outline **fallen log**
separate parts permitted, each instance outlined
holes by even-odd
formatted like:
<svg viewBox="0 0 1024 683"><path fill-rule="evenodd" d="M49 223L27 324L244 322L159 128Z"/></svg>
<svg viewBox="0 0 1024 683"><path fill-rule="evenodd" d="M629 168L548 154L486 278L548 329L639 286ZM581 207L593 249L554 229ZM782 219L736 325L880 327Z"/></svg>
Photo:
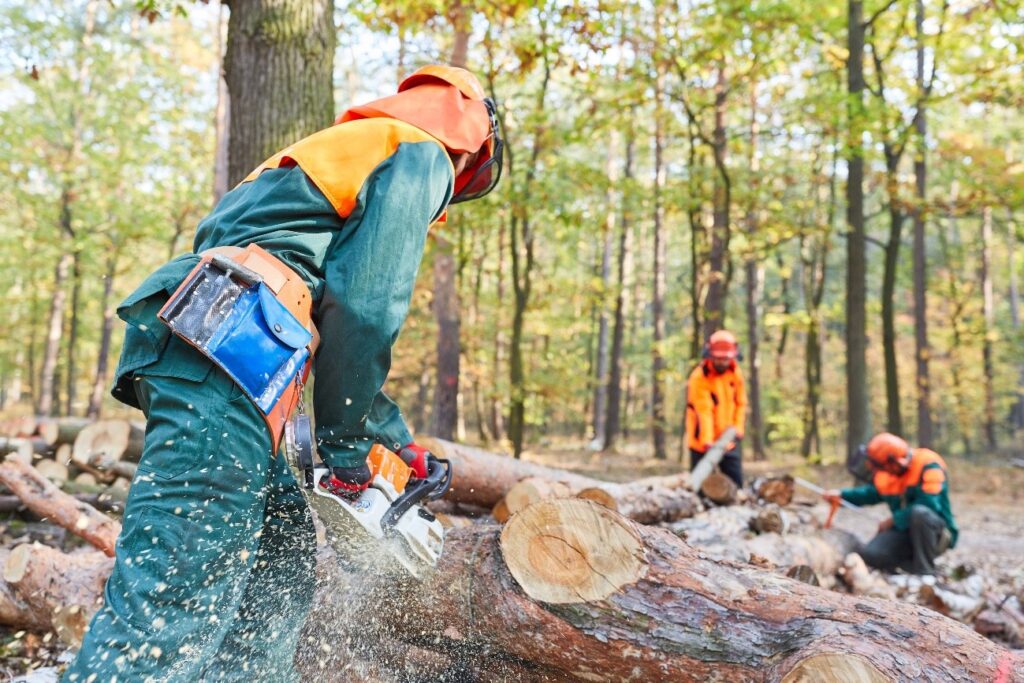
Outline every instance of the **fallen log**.
<svg viewBox="0 0 1024 683"><path fill-rule="evenodd" d="M753 489L756 493L757 497L767 502L783 506L789 505L792 501L795 491L795 481L791 475L785 475L780 477L772 477L763 479L755 480Z"/></svg>
<svg viewBox="0 0 1024 683"><path fill-rule="evenodd" d="M113 557L115 541L120 531L121 525L89 505L65 493L55 486L30 465L8 457L0 466L0 481L24 502L28 508L38 515L85 539L109 556Z"/></svg>
<svg viewBox="0 0 1024 683"><path fill-rule="evenodd" d="M840 595L754 568L709 560L664 529L642 526L587 500L562 499L538 503L515 516L500 531L480 525L452 530L436 574L403 595L402 609L386 610L378 616L396 637L415 640L430 649L512 658L559 672L568 680L604 681L707 680L752 681L856 680L861 681L992 681L1002 666L1007 681L1024 675L1024 660L961 625L920 606Z"/></svg>
<svg viewBox="0 0 1024 683"><path fill-rule="evenodd" d="M63 642L73 647L79 646L89 621L102 602L103 588L113 566L113 560L98 552L67 554L53 548L39 544L23 544L14 548L6 558L3 567L3 578L6 590L18 600L19 614L5 609L2 618L10 625L19 620L34 630L54 630Z"/></svg>
<svg viewBox="0 0 1024 683"><path fill-rule="evenodd" d="M613 498L621 513L637 522L649 524L674 521L691 516L702 508L695 494L687 488L689 483L689 473L641 479L623 484L606 482L566 471L526 462L468 446L429 437L416 437L419 443L441 457L451 459L454 470L453 483L445 499L493 508L522 478L535 477L561 482L566 485L574 495L586 489L601 489Z"/></svg>
<svg viewBox="0 0 1024 683"><path fill-rule="evenodd" d="M127 420L109 419L94 422L83 428L75 439L72 454L72 461L81 466L89 466L101 461L108 462L123 460L138 462L143 446L145 430L143 425L133 423Z"/></svg>
<svg viewBox="0 0 1024 683"><path fill-rule="evenodd" d="M691 468L692 488L696 491L700 491L704 481L712 472L720 462L728 449L730 443L737 433L734 427L728 427L722 434L707 450L695 468Z"/></svg>
<svg viewBox="0 0 1024 683"><path fill-rule="evenodd" d="M732 479L718 471L712 471L704 480L700 488L700 492L710 500L715 503L721 505L730 505L736 502L738 487Z"/></svg>

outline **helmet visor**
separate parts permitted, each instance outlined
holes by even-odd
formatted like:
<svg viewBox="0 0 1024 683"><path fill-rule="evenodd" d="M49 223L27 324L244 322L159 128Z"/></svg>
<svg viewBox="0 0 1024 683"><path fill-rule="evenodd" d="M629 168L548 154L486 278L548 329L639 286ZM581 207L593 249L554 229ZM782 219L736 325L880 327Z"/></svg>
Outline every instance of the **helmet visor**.
<svg viewBox="0 0 1024 683"><path fill-rule="evenodd" d="M470 178L448 203L455 204L479 198L484 196L494 189L501 177L503 154L503 143L495 105L492 99L486 98L484 102L488 113L491 130L488 142L489 156L476 166Z"/></svg>

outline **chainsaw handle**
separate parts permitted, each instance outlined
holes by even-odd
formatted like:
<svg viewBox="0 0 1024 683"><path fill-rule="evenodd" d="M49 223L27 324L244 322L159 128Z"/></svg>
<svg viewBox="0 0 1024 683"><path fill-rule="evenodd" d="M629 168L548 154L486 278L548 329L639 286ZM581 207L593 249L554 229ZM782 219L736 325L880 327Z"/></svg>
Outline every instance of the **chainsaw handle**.
<svg viewBox="0 0 1024 683"><path fill-rule="evenodd" d="M432 455L427 455L427 466L428 472L425 478L413 481L408 484L404 493L393 502L390 508L383 516L381 520L381 526L386 529L394 526L403 515L413 506L425 500L436 500L445 494L450 487L452 478L452 466L450 461L437 458Z"/></svg>
<svg viewBox="0 0 1024 683"><path fill-rule="evenodd" d="M833 520L835 516L836 512L840 506L840 502L836 500L830 500L830 510L826 521L823 527L826 529L831 528Z"/></svg>

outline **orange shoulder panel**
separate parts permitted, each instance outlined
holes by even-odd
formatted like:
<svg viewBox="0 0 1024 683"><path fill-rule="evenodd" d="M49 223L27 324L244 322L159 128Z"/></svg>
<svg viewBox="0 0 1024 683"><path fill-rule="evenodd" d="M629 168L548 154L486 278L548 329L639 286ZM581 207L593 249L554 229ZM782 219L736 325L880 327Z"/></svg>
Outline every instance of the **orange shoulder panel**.
<svg viewBox="0 0 1024 683"><path fill-rule="evenodd" d="M352 121L330 127L305 138L277 153L251 172L242 182L252 181L264 170L297 164L329 201L341 217L347 217L355 207L358 194L367 178L379 164L393 154L402 142L432 142L445 149L440 141L418 128L398 120L383 118L371 118Z"/></svg>
<svg viewBox="0 0 1024 683"><path fill-rule="evenodd" d="M942 469L936 468L925 470L921 479L921 488L923 492L930 494L937 494L941 493L943 483L946 478Z"/></svg>
<svg viewBox="0 0 1024 683"><path fill-rule="evenodd" d="M879 471L874 475L873 483L880 496L897 496L902 494L905 490L905 484L904 479L884 471Z"/></svg>

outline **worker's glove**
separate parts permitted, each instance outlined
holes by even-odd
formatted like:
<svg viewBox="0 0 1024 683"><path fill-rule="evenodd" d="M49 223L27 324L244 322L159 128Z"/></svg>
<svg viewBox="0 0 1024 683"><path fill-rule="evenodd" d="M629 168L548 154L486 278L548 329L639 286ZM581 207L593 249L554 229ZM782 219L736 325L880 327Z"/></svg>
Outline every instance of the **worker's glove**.
<svg viewBox="0 0 1024 683"><path fill-rule="evenodd" d="M413 442L401 448L399 455L402 460L413 469L415 477L422 479L426 478L427 474L427 456L429 452L427 449Z"/></svg>
<svg viewBox="0 0 1024 683"><path fill-rule="evenodd" d="M320 486L329 492L339 496L349 498L354 497L367 488L370 482L372 475L368 465L364 464L353 467L333 467L330 473L323 476L320 482Z"/></svg>
<svg viewBox="0 0 1024 683"><path fill-rule="evenodd" d="M840 491L833 489L831 490L827 490L822 493L822 498L826 501L833 505L839 505L842 499Z"/></svg>

